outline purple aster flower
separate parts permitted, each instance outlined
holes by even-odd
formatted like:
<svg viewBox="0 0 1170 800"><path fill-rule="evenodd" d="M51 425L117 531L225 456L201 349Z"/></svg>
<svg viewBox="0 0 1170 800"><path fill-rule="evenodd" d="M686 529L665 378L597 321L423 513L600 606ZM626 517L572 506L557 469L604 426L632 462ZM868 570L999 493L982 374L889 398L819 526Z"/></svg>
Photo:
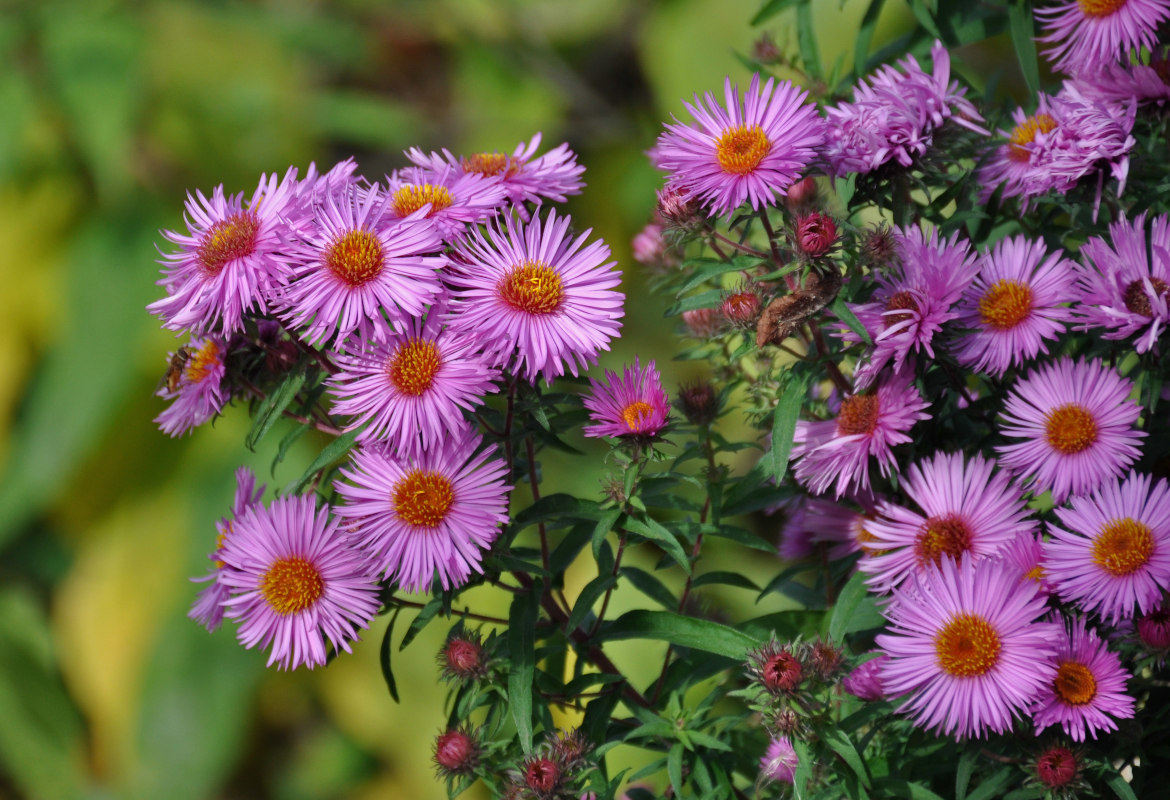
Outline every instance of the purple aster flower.
<svg viewBox="0 0 1170 800"><path fill-rule="evenodd" d="M621 274L613 269L609 248L600 240L583 247L591 229L572 240L568 232L571 219L551 211L543 221L538 216L525 224L510 216L487 227L486 234L478 229L464 241L457 255L461 265L444 276L452 288L450 329L475 334L484 348L500 359L502 365L519 370L532 383L540 375L548 382L568 371L574 375L593 362L620 330L624 296L617 290Z"/></svg>
<svg viewBox="0 0 1170 800"><path fill-rule="evenodd" d="M857 666L842 680L842 688L847 692L865 701L876 701L884 699L886 695L882 682L881 676L889 657L884 654L879 655Z"/></svg>
<svg viewBox="0 0 1170 800"><path fill-rule="evenodd" d="M913 56L908 56L895 66L884 65L868 78L860 81L854 91L854 101L826 108L827 128L824 155L836 177L851 173L868 173L893 160L903 167L909 167L932 146L934 132L949 120L986 136L988 132L977 124L982 118L956 81L949 81L950 65L949 53L941 43L936 41L931 51L934 75L926 74Z"/></svg>
<svg viewBox="0 0 1170 800"><path fill-rule="evenodd" d="M1118 182L1118 195L1124 190L1129 164L1128 154L1136 143L1131 134L1136 116L1136 103L1113 104L1090 99L1082 95L1074 84L1066 83L1057 96L1040 93L1036 112L1029 116L1018 108L1012 115L1016 124L1011 133L1000 129L999 134L1007 139L980 170L981 201L986 201L1002 183L1004 197L1022 196L1026 199L1051 191L1066 194L1081 178L1093 174L1098 178L1098 202L1106 168Z"/></svg>
<svg viewBox="0 0 1170 800"><path fill-rule="evenodd" d="M1157 41L1157 30L1160 23L1170 17L1170 0L1064 0L1056 4L1035 10L1035 17L1044 24L1048 34L1037 41L1054 46L1043 52L1054 60L1055 68L1068 74L1079 75L1089 73L1107 65L1116 63L1135 49L1153 46Z"/></svg>
<svg viewBox="0 0 1170 800"><path fill-rule="evenodd" d="M928 406L912 383L912 376L907 372L880 380L875 387L866 392L852 395L843 400L835 419L815 422L799 421L796 427L792 452L795 478L815 494L824 494L832 487L837 498L849 491L867 493L869 489L869 462L871 456L876 457L883 475L888 475L895 464L892 446L910 441L909 431L916 422L930 418L925 410Z"/></svg>
<svg viewBox="0 0 1170 800"><path fill-rule="evenodd" d="M583 434L588 437L624 437L628 436L654 438L667 425L670 406L669 397L662 388L660 376L653 359L643 368L636 357L633 367L626 365L620 378L615 372L605 369L605 380L600 382L590 378L591 391L583 401L593 423L583 427Z"/></svg>
<svg viewBox="0 0 1170 800"><path fill-rule="evenodd" d="M1122 668L1119 655L1107 649L1094 631L1086 629L1085 618L1077 617L1071 624L1060 644L1053 660L1057 675L1033 705L1032 714L1037 733L1050 726L1060 724L1065 734L1077 742L1083 742L1087 736L1096 739L1098 731L1117 731L1116 719L1126 719L1134 716L1134 701L1125 691L1129 674Z"/></svg>
<svg viewBox="0 0 1170 800"><path fill-rule="evenodd" d="M405 219L420 212L437 227L445 242L453 242L461 237L468 225L488 220L508 201L501 183L474 172L463 172L457 168L447 165L436 171L416 167L403 169L387 177L389 201L384 208L385 220Z"/></svg>
<svg viewBox="0 0 1170 800"><path fill-rule="evenodd" d="M709 91L701 102L696 94L693 104L683 103L697 125L668 124L656 147L657 166L668 173L668 183L708 208L712 215L729 215L747 200L754 209L771 206L812 162L824 136L824 127L814 105L804 103L808 94L786 81L777 84L771 77L762 87L757 73L741 101L738 88L733 88L729 77L725 81L725 106L721 106Z"/></svg>
<svg viewBox="0 0 1170 800"><path fill-rule="evenodd" d="M187 616L212 632L220 627L224 613L224 603L230 595L229 586L217 579L225 565L218 557L218 550L232 529L233 519L242 515L247 508L258 504L265 489L264 483L257 488L255 474L248 468L242 466L236 469L237 488L229 517L223 518L216 523L217 535L216 551L207 557L215 563L215 569L203 577L189 579L193 582L210 584L201 590Z"/></svg>
<svg viewBox="0 0 1170 800"><path fill-rule="evenodd" d="M418 166L437 172L447 167L454 167L465 173L471 173L498 180L511 203L518 207L529 201L539 206L545 199L564 203L569 195L579 194L584 184L581 178L585 168L577 163L575 154L566 142L539 156L534 156L541 143L542 134L538 132L526 143L520 142L509 156L498 152L483 152L459 159L446 149L440 154L432 152L428 156L416 147L406 152L408 159Z"/></svg>
<svg viewBox="0 0 1170 800"><path fill-rule="evenodd" d="M268 664L278 663L281 669L294 669L304 663L310 668L327 662L326 638L334 650L350 652L350 641L358 638L358 629L367 627L380 607L378 586L365 558L340 531L336 519L330 517L328 505L318 510L313 495L278 497L269 507L250 505L237 517L218 554L225 565L219 578L231 591L226 617L240 621L237 637L246 648L271 646Z"/></svg>
<svg viewBox="0 0 1170 800"><path fill-rule="evenodd" d="M760 775L761 779L790 784L794 782L796 769L799 764L799 758L789 739L785 736L779 736L771 739L765 754L760 758Z"/></svg>
<svg viewBox="0 0 1170 800"><path fill-rule="evenodd" d="M450 437L416 456L405 458L385 447L366 447L353 451L351 464L339 473L349 483L337 482L334 486L345 502L335 510L350 526L356 541L368 552L374 568L408 592L428 590L436 573L444 590L467 583L472 571L481 572L482 554L495 540L501 524L507 522L508 489L504 482L507 467L494 448L480 448L482 438L468 427L461 435Z"/></svg>
<svg viewBox="0 0 1170 800"><path fill-rule="evenodd" d="M363 427L357 439L364 444L385 439L394 450L409 455L440 445L444 436L460 434L466 424L463 412L481 404L485 395L496 390L493 382L500 374L480 351L477 339L465 334L455 334L442 326L443 308L435 306L424 319L412 319L402 333L389 332L373 341L350 340L335 360L340 370L328 379L329 392L338 399L330 411L355 418L351 427Z"/></svg>
<svg viewBox="0 0 1170 800"><path fill-rule="evenodd" d="M1170 322L1170 217L1161 214L1152 220L1147 240L1146 216L1144 212L1131 222L1123 218L1109 225L1109 241L1093 236L1080 248L1087 267L1080 271L1079 287L1081 295L1076 314L1084 322L1077 327L1083 330L1104 328L1103 339L1125 339L1136 336L1135 348L1140 354L1156 347L1159 338Z"/></svg>
<svg viewBox="0 0 1170 800"><path fill-rule="evenodd" d="M248 312L266 313L275 292L289 280L286 251L291 236L284 215L296 192L296 169L290 169L279 183L276 174L263 176L246 205L242 193L227 197L222 185L215 188L210 199L197 190L194 198L188 195L184 211L188 234L163 230L162 236L180 248L176 253L162 253L164 277L157 282L165 288L167 296L148 305L147 310L163 320L163 326L172 330L190 329L196 336L215 331L224 335L243 330L243 315Z"/></svg>
<svg viewBox="0 0 1170 800"><path fill-rule="evenodd" d="M956 326L972 331L957 340L952 348L959 363L996 377L1002 377L1009 367L1018 366L1036 357L1038 352L1048 353L1046 340L1054 340L1061 334L1072 313L1065 305L1074 299L1075 266L1058 251L1048 255L1044 242L1019 236L1002 240L988 253L981 258L978 276L966 290L959 304Z"/></svg>
<svg viewBox="0 0 1170 800"><path fill-rule="evenodd" d="M184 347L168 355L169 365L164 385L156 392L157 396L174 402L154 420L162 431L173 437L181 436L192 428L210 420L222 410L228 398L223 387L227 346L225 339L214 336L201 339L193 339Z"/></svg>
<svg viewBox="0 0 1170 800"><path fill-rule="evenodd" d="M1017 383L1005 402L1001 432L1007 438L1024 440L996 447L1003 465L1022 479L1033 478L1032 491L1036 495L1051 489L1053 503L1061 503L1071 494L1084 494L1121 473L1140 455L1138 444L1146 434L1133 428L1141 413L1141 407L1129 399L1133 384L1099 361L1085 362L1065 358L1033 370Z"/></svg>
<svg viewBox="0 0 1170 800"><path fill-rule="evenodd" d="M1022 582L1033 582L1037 584L1041 593L1046 596L1054 594L1055 590L1049 573L1044 551L1044 541L1041 535L1018 537L1006 545L999 554L1007 568L1014 571Z"/></svg>
<svg viewBox="0 0 1170 800"><path fill-rule="evenodd" d="M1056 651L1059 627L1040 621L1049 609L1033 583L1022 583L996 559L973 560L967 555L957 563L947 558L910 577L883 612L889 621L889 633L877 635L876 643L889 658L881 672L882 685L889 696L909 695L898 710L912 715L916 725L954 737L981 737L990 732L1002 733L1010 728L1014 717L1031 706L1054 677L1055 667L1046 662Z"/></svg>
<svg viewBox="0 0 1170 800"><path fill-rule="evenodd" d="M1111 64L1079 76L1072 82L1081 95L1088 99L1100 102L1123 105L1133 102L1140 104L1151 103L1161 106L1170 101L1170 61L1163 55L1153 57L1150 64Z"/></svg>
<svg viewBox="0 0 1170 800"><path fill-rule="evenodd" d="M850 306L875 343L867 361L855 371L855 381L858 386L867 386L888 363L893 362L894 372L901 372L908 356L913 352L923 352L934 358L932 339L943 324L957 317L960 311L952 308L975 277L978 268L976 258L965 240L960 240L957 233L948 239L940 239L936 229L927 237L918 227L906 227L894 232L901 267L878 273L872 302ZM840 334L846 341L857 342L861 339L849 329Z"/></svg>
<svg viewBox="0 0 1170 800"><path fill-rule="evenodd" d="M995 471L994 462L975 455L967 462L961 454L940 454L907 470L901 486L907 496L922 512L885 502L878 506L878 518L867 524L866 529L873 538L872 549L878 551L859 563L859 569L870 575L866 582L877 592L888 593L912 574L949 559L956 561L966 553L974 561L996 554L1015 538L1035 535L1036 523L1026 506L1021 492L1012 485L1007 473Z"/></svg>
<svg viewBox="0 0 1170 800"><path fill-rule="evenodd" d="M1135 607L1143 614L1160 606L1163 587L1170 585L1170 487L1164 479L1153 485L1150 476L1134 473L1122 482L1112 480L1105 483L1093 494L1071 498L1071 508L1058 507L1054 511L1061 525L1048 524L1050 539L1044 546L1046 568L1060 598L1113 622L1134 617Z"/></svg>
<svg viewBox="0 0 1170 800"><path fill-rule="evenodd" d="M317 225L295 252L295 281L289 286L284 301L284 315L292 324L304 328L306 339L314 343L340 342L356 330L363 338L372 338L382 327L383 314L389 314L391 323L400 329L407 318L421 317L442 290L437 271L447 263L445 258L435 255L443 246L436 227L420 211L404 220L383 219L391 198L376 185L364 190L347 183L339 194L328 195L317 210Z"/></svg>

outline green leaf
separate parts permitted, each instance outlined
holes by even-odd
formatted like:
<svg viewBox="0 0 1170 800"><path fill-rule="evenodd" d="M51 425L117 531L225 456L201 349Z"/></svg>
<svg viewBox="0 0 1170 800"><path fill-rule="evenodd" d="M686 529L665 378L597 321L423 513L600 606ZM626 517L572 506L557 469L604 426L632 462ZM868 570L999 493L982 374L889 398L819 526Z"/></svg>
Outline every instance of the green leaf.
<svg viewBox="0 0 1170 800"><path fill-rule="evenodd" d="M594 604L606 591L614 586L617 578L611 574L605 574L597 577L588 583L581 591L575 603L571 614L565 625L565 629L573 631L579 626L591 609Z"/></svg>
<svg viewBox="0 0 1170 800"><path fill-rule="evenodd" d="M1037 51L1034 35L1034 20L1031 0L1016 0L1009 10L1010 30L1013 43L1022 73L1032 98L1035 98L1040 89L1040 81Z"/></svg>
<svg viewBox="0 0 1170 800"><path fill-rule="evenodd" d="M403 651L423 629L436 615L442 609L443 603L441 596L433 596L419 612L411 623L399 646L399 651Z"/></svg>
<svg viewBox="0 0 1170 800"><path fill-rule="evenodd" d="M285 489L285 494L295 494L301 492L308 484L316 474L347 454L352 447L356 439L358 431L352 430L342 434L327 445L312 462L298 481Z"/></svg>
<svg viewBox="0 0 1170 800"><path fill-rule="evenodd" d="M1114 773L1106 779L1106 783L1111 790L1122 800L1138 800L1138 799L1132 788L1122 775L1118 773ZM968 800L974 800L973 796Z"/></svg>
<svg viewBox="0 0 1170 800"><path fill-rule="evenodd" d="M965 800L968 786L973 773L978 755L975 750L967 750L960 758L956 770L955 800Z"/></svg>
<svg viewBox="0 0 1170 800"><path fill-rule="evenodd" d="M518 531L540 522L546 523L563 518L573 521L586 519L591 520L598 519L598 505L591 501L579 499L563 492L542 496L538 501L514 515L512 523L514 530Z"/></svg>
<svg viewBox="0 0 1170 800"><path fill-rule="evenodd" d="M677 316L685 311L703 308L712 308L718 306L722 303L725 292L721 289L713 289L683 298L673 304L664 312L664 316L669 317Z"/></svg>
<svg viewBox="0 0 1170 800"><path fill-rule="evenodd" d="M282 414L292 403L306 381L306 371L294 370L285 376L284 380L261 403L256 411L252 426L245 438L245 444L248 449L254 451L257 444L262 440Z"/></svg>
<svg viewBox="0 0 1170 800"><path fill-rule="evenodd" d="M759 587L752 581L740 573L724 571L712 571L696 577L692 582L692 587L697 588L704 585L715 584L733 586L759 592Z"/></svg>
<svg viewBox="0 0 1170 800"><path fill-rule="evenodd" d="M676 797L682 795L683 781L682 770L683 744L680 742L675 742L672 746L668 754L667 761L667 767L668 775Z"/></svg>
<svg viewBox="0 0 1170 800"><path fill-rule="evenodd" d="M768 0L761 8L752 19L750 23L753 26L757 26L765 22L772 17L791 7L797 3L805 0Z"/></svg>
<svg viewBox="0 0 1170 800"><path fill-rule="evenodd" d="M684 263L683 269L692 264L700 265L678 290L680 294L687 292L712 278L729 272L749 270L764 262L760 258L752 256L736 256L727 261L723 261L711 259L697 259Z"/></svg>
<svg viewBox="0 0 1170 800"><path fill-rule="evenodd" d="M872 340L865 327L850 308L842 297L839 294L830 305L830 309L834 315L838 317L851 331L860 337L865 344L872 345Z"/></svg>
<svg viewBox="0 0 1170 800"><path fill-rule="evenodd" d="M821 79L823 72L819 50L816 40L810 0L802 0L797 7L797 35L799 51L806 73L814 79Z"/></svg>
<svg viewBox="0 0 1170 800"><path fill-rule="evenodd" d="M528 754L532 751L533 735L532 710L532 690L535 666L535 627L539 606L539 588L535 583L529 591L515 596L510 609L507 637L511 668L508 678L508 701L523 751Z"/></svg>
<svg viewBox="0 0 1170 800"><path fill-rule="evenodd" d="M278 449L271 466L271 472L275 474L277 466L282 462L291 446L307 431L313 427L308 423L303 423L297 425L287 432L279 444Z"/></svg>
<svg viewBox="0 0 1170 800"><path fill-rule="evenodd" d="M613 622L603 626L600 638L607 641L626 639L645 639L665 641L678 646L701 650L741 661L745 659L747 651L760 643L758 639L728 626L707 620L688 617L668 611L635 610L626 613Z"/></svg>
<svg viewBox="0 0 1170 800"><path fill-rule="evenodd" d="M857 748L847 735L838 729L827 725L821 733L821 740L843 759L856 775L863 786L870 789L871 783L869 773L864 761Z"/></svg>
<svg viewBox="0 0 1170 800"><path fill-rule="evenodd" d="M402 607L398 607L391 616L383 636L380 648L380 664L382 673L391 697L396 703L400 702L395 679L391 667L391 641L393 628Z"/></svg>
<svg viewBox="0 0 1170 800"><path fill-rule="evenodd" d="M865 573L855 572L842 590L836 601L829 624L828 633L829 639L835 642L842 642L847 634L882 626L886 621L877 608L874 596L869 592L864 580Z"/></svg>
<svg viewBox="0 0 1170 800"><path fill-rule="evenodd" d="M990 800L1001 796L1003 786L1017 774L1016 770L1010 767L1003 767L992 775L981 782L977 789L967 796L967 800Z"/></svg>
<svg viewBox="0 0 1170 800"><path fill-rule="evenodd" d="M933 13L926 2L923 0L910 0L911 11L921 26L933 37L940 40L944 38L936 23Z"/></svg>
<svg viewBox="0 0 1170 800"><path fill-rule="evenodd" d="M870 43L884 4L884 0L872 0L863 18L855 40L854 57L854 74L859 78L867 72L867 65ZM844 199L847 204L848 199Z"/></svg>
<svg viewBox="0 0 1170 800"><path fill-rule="evenodd" d="M630 582L636 589L666 608L673 610L678 606L678 600L665 586L661 581L651 574L639 568L631 566L623 566L618 573Z"/></svg>
<svg viewBox="0 0 1170 800"><path fill-rule="evenodd" d="M789 372L789 379L786 383L775 409L773 417L771 444L767 466L772 477L777 484L782 480L786 472L792 447L794 443L794 433L799 414L807 395L808 379L807 375L794 375Z"/></svg>
<svg viewBox="0 0 1170 800"><path fill-rule="evenodd" d="M761 616L739 624L737 628L747 634L756 641L764 641L773 632L779 640L792 640L799 636L808 637L816 634L823 624L824 612L816 610L792 609Z"/></svg>
<svg viewBox="0 0 1170 800"><path fill-rule="evenodd" d="M625 525L625 530L639 535L660 545L686 572L690 573L691 567L688 556L673 533L651 517L647 516L642 519L631 517L627 518Z"/></svg>
<svg viewBox="0 0 1170 800"><path fill-rule="evenodd" d="M601 545L612 530L622 515L621 509L615 507L607 510L602 513L594 529L591 540L592 552L595 560L599 557Z"/></svg>
<svg viewBox="0 0 1170 800"><path fill-rule="evenodd" d="M882 792L875 795L881 797L888 797L907 798L911 800L943 800L945 799L919 783L913 783L900 778L892 777L874 779L874 789Z"/></svg>

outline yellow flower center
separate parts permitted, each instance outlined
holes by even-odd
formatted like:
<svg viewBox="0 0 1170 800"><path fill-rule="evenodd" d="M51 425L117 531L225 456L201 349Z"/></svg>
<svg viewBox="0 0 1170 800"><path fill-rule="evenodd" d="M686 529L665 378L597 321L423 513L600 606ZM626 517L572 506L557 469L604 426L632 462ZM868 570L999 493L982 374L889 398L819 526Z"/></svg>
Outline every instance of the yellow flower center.
<svg viewBox="0 0 1170 800"><path fill-rule="evenodd" d="M540 262L527 262L512 269L497 285L497 290L501 299L511 307L516 310L531 314L541 315L555 313L560 307L563 300L563 290L561 278L554 269Z"/></svg>
<svg viewBox="0 0 1170 800"><path fill-rule="evenodd" d="M910 312L918 313L920 309L912 293L906 290L901 290L893 295L887 302L885 311L901 311L905 313L884 314L883 319L883 327L888 328L903 321L909 320L914 317Z"/></svg>
<svg viewBox="0 0 1170 800"><path fill-rule="evenodd" d="M1023 577L1024 580L1032 580L1038 583L1042 582L1044 575L1043 567L1037 564L1026 572Z"/></svg>
<svg viewBox="0 0 1170 800"><path fill-rule="evenodd" d="M309 560L296 556L277 559L264 575L261 584L261 591L269 605L277 613L284 616L298 613L310 608L320 599L324 592L324 581L320 572Z"/></svg>
<svg viewBox="0 0 1170 800"><path fill-rule="evenodd" d="M991 286L979 301L978 310L983 323L992 329L1001 331L1013 328L1028 317L1032 311L1033 293L1029 286L1011 279L1001 279Z"/></svg>
<svg viewBox="0 0 1170 800"><path fill-rule="evenodd" d="M1154 553L1155 545L1152 529L1140 521L1128 518L1108 522L1094 540L1092 551L1092 560L1112 576L1119 577L1129 575L1144 566Z"/></svg>
<svg viewBox="0 0 1170 800"><path fill-rule="evenodd" d="M515 171L511 168L510 159L501 153L478 153L462 160L462 169L468 173L475 173L489 177L496 176L506 173L511 174Z"/></svg>
<svg viewBox="0 0 1170 800"><path fill-rule="evenodd" d="M356 288L377 278L383 269L385 260L383 247L379 238L373 233L364 229L350 231L335 240L329 247L325 255L325 263L329 270L346 285Z"/></svg>
<svg viewBox="0 0 1170 800"><path fill-rule="evenodd" d="M1042 113L1027 118L1013 129L1009 140L1008 155L1011 160L1022 163L1027 163L1030 159L1030 152L1025 145L1031 144L1038 133L1048 133L1056 127L1056 122L1050 115Z"/></svg>
<svg viewBox="0 0 1170 800"><path fill-rule="evenodd" d="M1046 438L1049 444L1058 452L1068 455L1079 453L1090 447L1097 439L1097 425L1091 413L1081 406L1071 403L1057 407L1048 413L1045 420Z"/></svg>
<svg viewBox="0 0 1170 800"><path fill-rule="evenodd" d="M622 418L629 430L636 433L651 417L653 413L653 409L651 405L642 401L635 401L624 408L622 412Z"/></svg>
<svg viewBox="0 0 1170 800"><path fill-rule="evenodd" d="M419 396L431 388L434 378L442 364L438 348L433 341L412 338L401 344L389 360L387 366L387 373L392 383L402 394L410 396Z"/></svg>
<svg viewBox="0 0 1170 800"><path fill-rule="evenodd" d="M879 416L879 402L877 394L853 395L843 401L836 419L838 434L842 436L862 434L870 434L875 430Z"/></svg>
<svg viewBox="0 0 1170 800"><path fill-rule="evenodd" d="M431 217L436 213L451 206L454 200L448 189L442 186L436 186L430 184L404 185L393 194L392 206L396 214L400 217L404 217L418 210L429 203L431 207L426 216Z"/></svg>
<svg viewBox="0 0 1170 800"><path fill-rule="evenodd" d="M1074 706L1082 706L1093 700L1097 692L1097 683L1091 670L1086 666L1080 663L1072 661L1067 661L1060 664L1053 686L1055 693L1064 703Z"/></svg>
<svg viewBox="0 0 1170 800"><path fill-rule="evenodd" d="M190 354L183 371L183 377L190 384L199 383L206 379L213 369L222 364L223 350L218 342L214 339L208 339L199 349Z"/></svg>
<svg viewBox="0 0 1170 800"><path fill-rule="evenodd" d="M1000 637L989 622L976 614L964 613L953 616L945 627L936 634L934 641L938 664L947 674L957 677L973 677L985 674L996 665L1001 648Z"/></svg>
<svg viewBox="0 0 1170 800"><path fill-rule="evenodd" d="M442 522L454 500L453 486L450 480L441 474L415 469L403 477L394 488L393 499L396 514L404 522L412 526L434 528Z"/></svg>
<svg viewBox="0 0 1170 800"><path fill-rule="evenodd" d="M205 274L211 277L216 276L231 261L254 253L259 226L259 221L255 214L250 211L242 211L223 220L216 222L204 233L197 250L197 256Z"/></svg>
<svg viewBox="0 0 1170 800"><path fill-rule="evenodd" d="M943 555L948 556L957 561L963 553L971 549L971 533L962 518L954 514L938 517L931 517L921 527L915 545L915 552L920 564L939 564Z"/></svg>
<svg viewBox="0 0 1170 800"><path fill-rule="evenodd" d="M722 170L730 174L742 175L752 172L770 151L772 146L760 125L749 127L741 125L724 131L716 142L716 158Z"/></svg>
<svg viewBox="0 0 1170 800"><path fill-rule="evenodd" d="M1106 17L1115 13L1126 5L1127 0L1078 0L1078 5L1083 15L1087 17L1096 18Z"/></svg>

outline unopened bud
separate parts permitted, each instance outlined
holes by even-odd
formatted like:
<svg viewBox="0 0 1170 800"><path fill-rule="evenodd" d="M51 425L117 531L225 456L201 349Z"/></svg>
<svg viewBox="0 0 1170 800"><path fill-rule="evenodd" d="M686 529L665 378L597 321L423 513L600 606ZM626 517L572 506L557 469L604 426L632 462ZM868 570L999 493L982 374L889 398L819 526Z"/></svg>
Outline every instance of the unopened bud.
<svg viewBox="0 0 1170 800"><path fill-rule="evenodd" d="M682 313L683 320L689 330L690 334L696 338L707 338L716 334L723 325L725 319L721 311L715 308L690 309Z"/></svg>
<svg viewBox="0 0 1170 800"><path fill-rule="evenodd" d="M657 192L658 201L657 212L659 217L666 222L688 229L699 221L697 213L698 209L697 203L675 187L669 185Z"/></svg>
<svg viewBox="0 0 1170 800"><path fill-rule="evenodd" d="M713 385L707 381L698 381L680 386L678 397L678 406L688 421L699 426L710 424L716 417L718 413L718 397Z"/></svg>
<svg viewBox="0 0 1170 800"><path fill-rule="evenodd" d="M796 244L799 250L810 257L817 257L825 254L830 250L837 240L837 232L836 225L832 217L819 211L799 218L796 224Z"/></svg>
<svg viewBox="0 0 1170 800"><path fill-rule="evenodd" d="M786 207L793 213L801 213L811 210L816 203L818 196L818 188L815 179L811 177L805 177L788 187L785 196Z"/></svg>
<svg viewBox="0 0 1170 800"><path fill-rule="evenodd" d="M439 768L440 773L447 775L466 775L472 773L477 765L480 752L479 744L466 732L455 728L437 736L435 747L434 759Z"/></svg>
<svg viewBox="0 0 1170 800"><path fill-rule="evenodd" d="M1078 761L1076 756L1069 748L1061 746L1052 746L1047 749L1037 758L1036 767L1037 776L1044 785L1050 788L1061 788L1066 786L1076 779L1078 770Z"/></svg>
<svg viewBox="0 0 1170 800"><path fill-rule="evenodd" d="M559 784L561 777L561 769L552 759L541 757L529 759L524 768L524 779L529 788L541 796L550 794Z"/></svg>
<svg viewBox="0 0 1170 800"><path fill-rule="evenodd" d="M1140 639L1147 647L1153 650L1163 650L1170 649L1170 610L1163 608L1144 615L1137 620L1136 627Z"/></svg>
<svg viewBox="0 0 1170 800"><path fill-rule="evenodd" d="M439 658L444 677L460 681L468 681L482 678L486 673L486 654L476 635L462 635L451 638L444 646Z"/></svg>

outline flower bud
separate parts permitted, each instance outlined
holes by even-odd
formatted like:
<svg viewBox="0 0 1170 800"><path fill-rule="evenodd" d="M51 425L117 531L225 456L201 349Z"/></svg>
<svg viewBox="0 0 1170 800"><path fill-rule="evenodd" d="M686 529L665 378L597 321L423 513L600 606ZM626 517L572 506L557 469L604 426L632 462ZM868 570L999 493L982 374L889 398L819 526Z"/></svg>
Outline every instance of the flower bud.
<svg viewBox="0 0 1170 800"><path fill-rule="evenodd" d="M451 729L439 735L436 740L434 758L440 773L445 776L454 775L467 775L472 773L478 764L480 747L473 737L463 730Z"/></svg>
<svg viewBox="0 0 1170 800"><path fill-rule="evenodd" d="M796 244L799 250L808 256L813 257L823 256L830 250L837 240L837 231L835 223L831 216L817 211L798 219L796 226Z"/></svg>
<svg viewBox="0 0 1170 800"><path fill-rule="evenodd" d="M835 675L842 663L842 650L823 640L818 640L812 646L809 658L809 662L813 672L820 680L829 681Z"/></svg>
<svg viewBox="0 0 1170 800"><path fill-rule="evenodd" d="M779 62L782 59L783 55L770 33L764 32L753 44L753 48L752 53L755 60L762 64L771 64Z"/></svg>
<svg viewBox="0 0 1170 800"><path fill-rule="evenodd" d="M1153 650L1163 650L1170 649L1170 609L1162 608L1139 617L1136 623L1136 627L1138 635L1144 645Z"/></svg>
<svg viewBox="0 0 1170 800"><path fill-rule="evenodd" d="M716 417L718 413L718 396L713 385L709 382L700 380L680 386L678 396L678 406L688 421L699 426L710 424Z"/></svg>
<svg viewBox="0 0 1170 800"><path fill-rule="evenodd" d="M663 227L655 223L648 223L633 239L631 245L634 259L644 265L654 267L663 266L666 246L663 236Z"/></svg>
<svg viewBox="0 0 1170 800"><path fill-rule="evenodd" d="M465 634L449 639L440 653L439 660L445 678L463 682L480 679L487 673L487 657L477 635Z"/></svg>
<svg viewBox="0 0 1170 800"><path fill-rule="evenodd" d="M806 177L788 187L785 197L785 203L790 212L799 213L811 210L818 198L818 189L815 179L811 177Z"/></svg>
<svg viewBox="0 0 1170 800"><path fill-rule="evenodd" d="M546 796L551 794L560 783L562 773L558 764L549 758L541 757L536 757L528 760L525 764L523 773L525 782L529 788L539 796Z"/></svg>
<svg viewBox="0 0 1170 800"><path fill-rule="evenodd" d="M889 227L883 223L868 230L863 237L861 252L863 262L872 267L877 268L887 267L894 263L897 258L897 247L895 238Z"/></svg>
<svg viewBox="0 0 1170 800"><path fill-rule="evenodd" d="M1036 762L1036 770L1037 776L1044 785L1050 788L1062 788L1073 782L1077 776L1079 766L1077 757L1069 748L1061 746L1051 746L1041 753Z"/></svg>
<svg viewBox="0 0 1170 800"><path fill-rule="evenodd" d="M803 677L803 667L799 658L786 646L782 646L774 640L770 640L748 654L748 668L753 677L769 691L775 694L790 693L796 689Z"/></svg>
<svg viewBox="0 0 1170 800"><path fill-rule="evenodd" d="M691 227L699 221L697 214L698 208L696 202L673 186L669 185L657 192L658 203L657 208L657 214L665 222L684 228Z"/></svg>
<svg viewBox="0 0 1170 800"><path fill-rule="evenodd" d="M883 666L889 658L883 654L858 666L841 683L845 691L863 700L874 701L882 699L885 695L881 680L881 671Z"/></svg>
<svg viewBox="0 0 1170 800"><path fill-rule="evenodd" d="M758 293L750 288L742 288L728 295L724 300L721 309L724 317L735 326L745 328L754 326L760 314L762 302Z"/></svg>
<svg viewBox="0 0 1170 800"><path fill-rule="evenodd" d="M717 333L722 326L724 318L720 310L715 308L691 309L682 313L683 320L689 330L690 334L696 338L707 338Z"/></svg>

